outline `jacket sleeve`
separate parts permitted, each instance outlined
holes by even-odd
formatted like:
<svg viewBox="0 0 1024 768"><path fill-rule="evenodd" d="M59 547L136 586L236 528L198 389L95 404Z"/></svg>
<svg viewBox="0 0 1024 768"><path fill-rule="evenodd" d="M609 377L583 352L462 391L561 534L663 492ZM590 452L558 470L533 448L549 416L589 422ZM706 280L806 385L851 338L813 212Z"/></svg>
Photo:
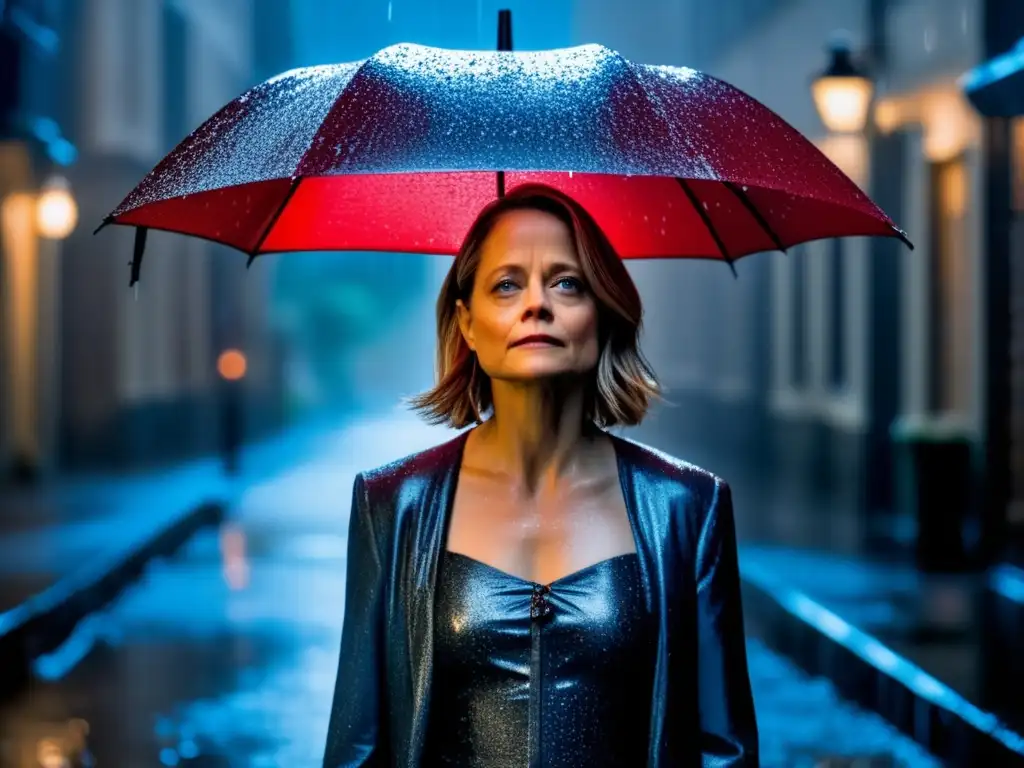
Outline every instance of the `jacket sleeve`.
<svg viewBox="0 0 1024 768"><path fill-rule="evenodd" d="M698 703L701 733L701 753L704 766L719 768L730 766L749 768L759 766L757 726L749 677L741 601L737 546L731 492L727 484L719 478L700 531L697 552Z"/></svg>
<svg viewBox="0 0 1024 768"><path fill-rule="evenodd" d="M387 743L384 737L386 685L383 680L383 629L384 571L381 548L376 536L365 482L361 474L355 478L348 534L345 600L341 648L322 768L347 768L357 766L382 766L387 764Z"/></svg>

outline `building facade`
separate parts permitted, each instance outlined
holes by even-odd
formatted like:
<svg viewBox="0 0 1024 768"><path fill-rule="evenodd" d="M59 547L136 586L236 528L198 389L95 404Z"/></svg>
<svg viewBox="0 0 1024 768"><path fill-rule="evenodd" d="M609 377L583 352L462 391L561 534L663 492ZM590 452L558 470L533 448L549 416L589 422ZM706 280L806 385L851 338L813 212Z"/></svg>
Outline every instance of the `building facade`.
<svg viewBox="0 0 1024 768"><path fill-rule="evenodd" d="M1006 334L1008 353L1002 362L1008 369L1009 387L993 394L1008 399L1009 423L1004 423L1003 448L1009 455L1005 487L1011 556L1019 562L1024 562L1024 449L1024 357L1020 352L1024 345L1024 194L1024 36L1013 42L1013 36L1022 32L1024 9L1015 6L1009 13L1017 13L1011 23L998 24L986 53L989 58L964 75L963 83L966 94L988 126L989 147L986 154L990 197L1002 203L991 211L994 246L1007 252L1009 257L996 263L1003 271L993 276L992 282L998 293L993 297L991 315L996 334Z"/></svg>
<svg viewBox="0 0 1024 768"><path fill-rule="evenodd" d="M127 285L132 233L113 226L94 237L91 230L183 136L254 82L260 67L251 0L85 0L74 3L22 2L23 9L40 15L59 43L44 74L29 69L22 97L25 112L44 115L59 124L77 147L77 160L65 170L79 208L79 226L60 244L43 242L43 256L17 259L32 276L4 286L30 314L46 320L20 324L16 333L8 311L8 336L33 337L5 354L4 392L20 391L20 398L6 397L5 453L25 453L42 468L124 467L185 457L214 448L217 438L217 354L227 346L242 347L250 362L245 388L256 414L274 414L279 380L274 344L266 331L271 267L245 270L244 257L208 243L152 232L137 296ZM31 402L32 424L13 435L18 412Z"/></svg>
<svg viewBox="0 0 1024 768"><path fill-rule="evenodd" d="M914 423L920 432L964 435L975 448L977 487L975 510L983 547L998 547L1014 517L1008 511L1009 337L1005 326L1009 248L1000 212L1010 205L999 175L1011 172L1006 152L994 160L1007 127L995 126L972 109L958 86L961 74L1021 36L1021 10L1002 0L854 0L834 4L810 0L740 0L715 6L687 0L650 0L616 16L613 2L577 4L577 42L603 42L635 60L693 66L728 81L762 101L815 142L906 230L916 247L911 253L895 241L858 238L808 243L783 254L758 255L739 263L739 281L700 265L671 265L641 287L651 309L648 345L678 403L674 428L686 440L717 444L717 450L793 484L819 490L830 504L853 506L892 534L895 479L890 431L895 423ZM829 135L816 114L809 83L827 64L825 46L840 29L871 62L877 89L872 121L864 135ZM728 428L711 429L706 419Z"/></svg>

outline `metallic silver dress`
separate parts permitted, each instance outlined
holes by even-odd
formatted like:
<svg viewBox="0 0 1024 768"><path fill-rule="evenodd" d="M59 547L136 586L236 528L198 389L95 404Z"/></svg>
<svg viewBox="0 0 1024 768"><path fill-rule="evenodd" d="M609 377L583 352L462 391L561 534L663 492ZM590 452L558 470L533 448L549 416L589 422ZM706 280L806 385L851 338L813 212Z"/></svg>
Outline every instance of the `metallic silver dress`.
<svg viewBox="0 0 1024 768"><path fill-rule="evenodd" d="M644 766L647 762L656 644L655 623L645 610L637 555L632 553L606 559L545 586L527 581L459 553L445 552L438 586L434 646L435 669L424 765L500 768Z"/></svg>

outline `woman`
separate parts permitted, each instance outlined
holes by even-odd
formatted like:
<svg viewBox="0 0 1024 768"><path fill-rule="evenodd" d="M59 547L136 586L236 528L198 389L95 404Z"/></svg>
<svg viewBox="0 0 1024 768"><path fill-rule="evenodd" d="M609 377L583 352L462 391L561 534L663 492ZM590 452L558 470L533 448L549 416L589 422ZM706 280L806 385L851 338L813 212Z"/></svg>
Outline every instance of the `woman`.
<svg viewBox="0 0 1024 768"><path fill-rule="evenodd" d="M471 228L437 299L439 384L413 403L431 421L459 428L477 425L447 443L356 477L352 504L343 638L324 766L756 766L757 732L747 670L731 497L727 484L708 472L605 432L604 427L639 424L659 387L638 348L642 308L635 286L600 229L580 206L554 190L535 186L518 188L485 209Z"/></svg>

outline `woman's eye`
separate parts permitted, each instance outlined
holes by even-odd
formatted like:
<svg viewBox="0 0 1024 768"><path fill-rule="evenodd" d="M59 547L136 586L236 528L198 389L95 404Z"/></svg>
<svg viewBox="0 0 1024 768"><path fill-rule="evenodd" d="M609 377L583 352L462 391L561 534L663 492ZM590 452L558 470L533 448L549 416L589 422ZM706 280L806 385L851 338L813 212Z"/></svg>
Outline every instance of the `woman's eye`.
<svg viewBox="0 0 1024 768"><path fill-rule="evenodd" d="M575 292L581 291L583 287L581 282L577 279L573 277L561 277L556 282L556 286L563 290Z"/></svg>
<svg viewBox="0 0 1024 768"><path fill-rule="evenodd" d="M515 285L513 281L509 279L504 279L495 284L494 290L497 292L507 292L515 289Z"/></svg>

